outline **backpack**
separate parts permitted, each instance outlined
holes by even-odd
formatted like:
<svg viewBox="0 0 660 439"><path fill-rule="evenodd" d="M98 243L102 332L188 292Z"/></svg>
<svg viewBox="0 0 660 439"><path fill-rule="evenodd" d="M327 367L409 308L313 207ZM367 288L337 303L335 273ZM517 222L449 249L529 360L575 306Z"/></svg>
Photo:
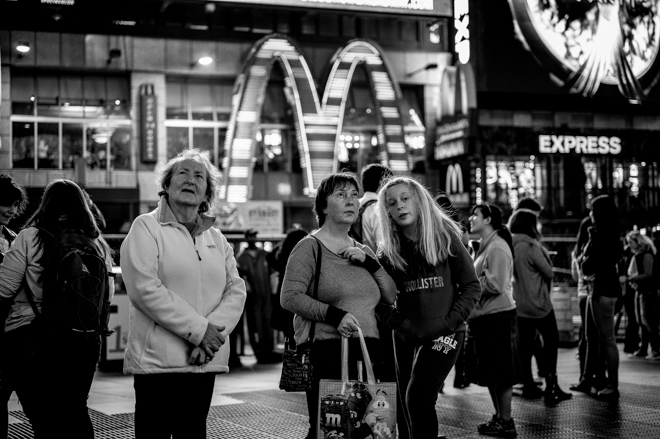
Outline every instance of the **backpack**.
<svg viewBox="0 0 660 439"><path fill-rule="evenodd" d="M93 239L74 229L65 229L55 234L41 229L52 236L50 255L46 262L42 280L43 289L42 310L43 319L48 322L49 327L65 331L69 330L88 334L109 335L108 331L110 300L109 275L104 256Z"/></svg>
<svg viewBox="0 0 660 439"><path fill-rule="evenodd" d="M362 244L363 244L363 237L362 220L363 214L367 207L377 202L377 200L370 200L365 203L359 208L357 220L352 224L350 229L349 234L354 240Z"/></svg>

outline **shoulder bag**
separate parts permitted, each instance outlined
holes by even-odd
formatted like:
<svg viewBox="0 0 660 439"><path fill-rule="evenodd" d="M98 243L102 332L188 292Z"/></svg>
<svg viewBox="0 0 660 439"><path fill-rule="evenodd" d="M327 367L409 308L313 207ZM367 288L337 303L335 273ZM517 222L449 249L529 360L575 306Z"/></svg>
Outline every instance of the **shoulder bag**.
<svg viewBox="0 0 660 439"><path fill-rule="evenodd" d="M316 323L313 319L311 326L308 340L295 348L291 347L289 337L285 341L285 346L283 354L283 363L281 376L279 384L279 388L287 392L297 392L311 390L313 379L313 371L310 356L314 339L314 335ZM312 297L316 299L318 292L318 286L320 274L322 251L321 245L318 239L314 238L317 242L318 246L314 282L314 287Z"/></svg>

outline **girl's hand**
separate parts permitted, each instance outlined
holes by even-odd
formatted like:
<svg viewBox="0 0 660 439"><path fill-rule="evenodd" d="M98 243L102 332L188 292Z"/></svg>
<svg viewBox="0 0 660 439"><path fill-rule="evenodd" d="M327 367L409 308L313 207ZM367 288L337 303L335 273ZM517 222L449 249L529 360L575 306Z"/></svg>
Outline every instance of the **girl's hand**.
<svg viewBox="0 0 660 439"><path fill-rule="evenodd" d="M358 321L354 315L350 313L346 313L337 328L339 334L345 337L349 338L353 336L357 333L357 330L360 326Z"/></svg>
<svg viewBox="0 0 660 439"><path fill-rule="evenodd" d="M352 262L362 263L366 260L366 255L364 251L357 247L347 247L337 252L340 256Z"/></svg>

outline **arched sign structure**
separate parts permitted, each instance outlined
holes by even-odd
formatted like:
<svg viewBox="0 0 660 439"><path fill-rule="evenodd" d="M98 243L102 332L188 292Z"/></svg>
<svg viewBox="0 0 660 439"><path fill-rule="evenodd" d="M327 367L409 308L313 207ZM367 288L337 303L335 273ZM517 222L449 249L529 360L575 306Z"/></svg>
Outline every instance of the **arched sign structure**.
<svg viewBox="0 0 660 439"><path fill-rule="evenodd" d="M285 95L294 112L294 122L303 171L306 194L313 196L321 180L337 170L336 154L342 129L345 106L351 81L357 66L363 64L366 68L377 107L379 156L380 162L396 172L410 171L412 161L404 140L403 124L399 104L402 93L394 80L378 46L368 41L357 39L351 41L337 51L331 60L332 65L322 99L320 99L310 69L297 44L286 35L274 34L263 38L254 45L235 83L230 122L225 141L226 155L222 165L225 170L224 183L220 190L220 198L232 202L242 202L250 199L254 157L256 148L256 133L259 127L266 89L274 63L279 62L285 77Z"/></svg>

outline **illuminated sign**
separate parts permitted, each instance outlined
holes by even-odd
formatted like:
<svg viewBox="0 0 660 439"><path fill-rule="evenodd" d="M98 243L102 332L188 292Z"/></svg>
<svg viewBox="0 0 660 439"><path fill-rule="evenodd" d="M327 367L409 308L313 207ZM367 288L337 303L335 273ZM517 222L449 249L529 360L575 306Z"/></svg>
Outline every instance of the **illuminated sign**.
<svg viewBox="0 0 660 439"><path fill-rule="evenodd" d="M242 3L248 3L251 5L265 5L297 7L328 9L353 11L374 12L379 12L393 14L420 15L438 17L452 17L451 0L214 0L219 2Z"/></svg>
<svg viewBox="0 0 660 439"><path fill-rule="evenodd" d="M604 136L584 136L562 135L540 135L538 140L539 142L539 152L544 153L553 154L557 153L564 154L574 153L579 154L610 154L615 155L620 153L622 149L620 138L615 136L610 137Z"/></svg>
<svg viewBox="0 0 660 439"><path fill-rule="evenodd" d="M266 88L274 63L278 61L285 76L284 92L293 111L294 126L300 155L306 194L313 197L322 179L337 171L338 165L337 159L348 92L355 70L362 64L366 69L376 102L378 156L381 163L396 173L405 173L412 169L412 159L405 142L402 117L399 104L402 100L401 92L383 57L380 49L373 43L359 39L353 40L336 52L331 61L332 66L322 98L319 97L311 70L297 44L286 35L273 34L263 38L253 46L242 69L236 80L232 102L232 111L225 141L226 156L223 161L223 167L226 171L219 197L232 202L243 202L251 198L251 189L254 156L256 148L255 136L259 127Z"/></svg>
<svg viewBox="0 0 660 439"><path fill-rule="evenodd" d="M71 6L75 5L75 0L41 0L41 4L45 4L61 6Z"/></svg>
<svg viewBox="0 0 660 439"><path fill-rule="evenodd" d="M456 120L454 116L451 121L439 124L436 130L436 139L434 153L434 160L441 160L462 155L467 153L466 143L466 139L470 134L470 123L468 117L462 116Z"/></svg>
<svg viewBox="0 0 660 439"><path fill-rule="evenodd" d="M456 30L454 41L455 51L458 57L459 62L466 65L470 59L470 43L469 20L469 0L454 0L454 26Z"/></svg>
<svg viewBox="0 0 660 439"><path fill-rule="evenodd" d="M632 100L642 100L654 85L658 77L660 61L657 56L660 44L660 18L658 14L659 0L639 1L601 0L567 0L561 1L509 0L517 26L526 44L534 55L549 72L573 93L592 96L597 92L601 83L617 85L622 95Z"/></svg>
<svg viewBox="0 0 660 439"><path fill-rule="evenodd" d="M459 163L451 164L447 167L445 179L445 191L455 205L469 205L469 195L464 188L464 179L462 169Z"/></svg>
<svg viewBox="0 0 660 439"><path fill-rule="evenodd" d="M157 163L157 99L154 93L154 84L143 84L141 88L140 103L141 125L141 159L143 163Z"/></svg>

